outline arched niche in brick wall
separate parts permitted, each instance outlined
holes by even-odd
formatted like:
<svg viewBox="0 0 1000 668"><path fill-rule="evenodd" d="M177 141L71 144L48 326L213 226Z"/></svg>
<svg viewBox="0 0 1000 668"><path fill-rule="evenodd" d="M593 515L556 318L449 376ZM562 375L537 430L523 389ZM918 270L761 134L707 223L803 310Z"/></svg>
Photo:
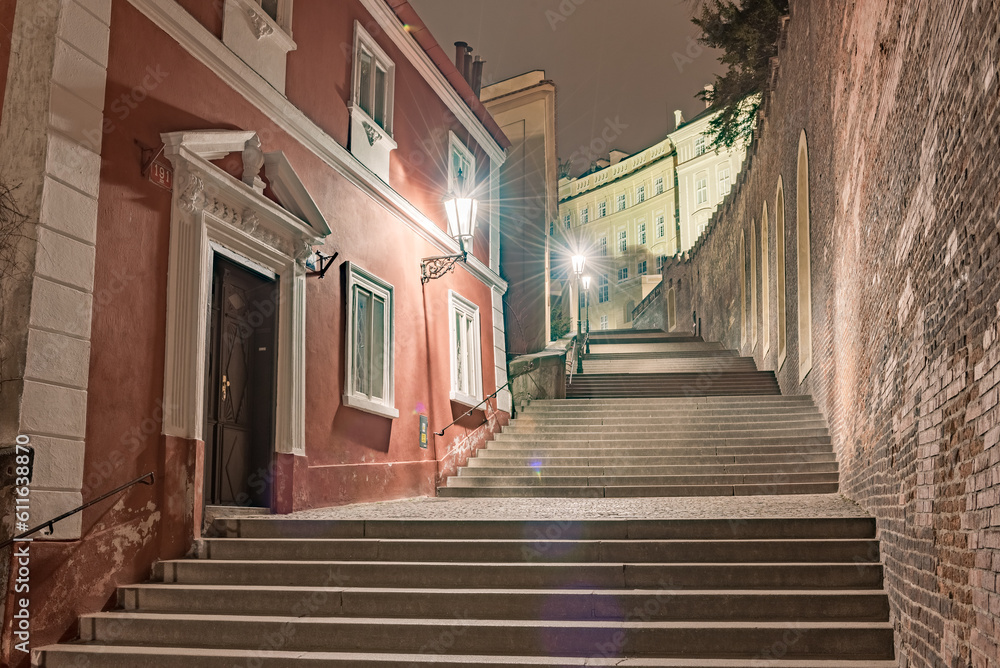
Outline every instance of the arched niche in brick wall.
<svg viewBox="0 0 1000 668"><path fill-rule="evenodd" d="M762 348L762 355L767 355L770 349L770 292L769 275L770 271L769 244L769 231L768 210L766 200L763 204L761 224L760 252L761 256L761 286L762 318L761 328Z"/></svg>
<svg viewBox="0 0 1000 668"><path fill-rule="evenodd" d="M810 219L809 198L808 154L805 130L801 131L798 150L796 192L797 254L797 264L798 322L799 379L800 383L812 368L811 317Z"/></svg>
<svg viewBox="0 0 1000 668"><path fill-rule="evenodd" d="M776 292L777 327L778 359L777 368L781 368L786 358L787 350L786 332L785 253L784 204L783 183L779 174L776 194L775 207L776 251L776 277L777 281Z"/></svg>
<svg viewBox="0 0 1000 668"><path fill-rule="evenodd" d="M757 255L756 230L756 222L751 220L750 227L750 241L747 252L749 262L750 310L750 327L751 350L756 349L758 335L757 326L757 273L756 269L757 265L756 259Z"/></svg>

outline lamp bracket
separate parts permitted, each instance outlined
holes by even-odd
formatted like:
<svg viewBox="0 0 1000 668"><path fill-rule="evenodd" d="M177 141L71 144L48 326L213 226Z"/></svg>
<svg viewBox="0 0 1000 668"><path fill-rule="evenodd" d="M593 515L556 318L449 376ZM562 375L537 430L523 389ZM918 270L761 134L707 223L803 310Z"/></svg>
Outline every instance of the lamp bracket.
<svg viewBox="0 0 1000 668"><path fill-rule="evenodd" d="M455 254L430 257L422 259L421 264L421 281L423 285L432 280L441 277L452 270L458 261L467 262L467 251L462 252Z"/></svg>
<svg viewBox="0 0 1000 668"><path fill-rule="evenodd" d="M321 279L323 278L339 254L339 252L335 252L332 256L326 256L317 251L316 254L318 262L318 269L306 273L307 276L316 275Z"/></svg>

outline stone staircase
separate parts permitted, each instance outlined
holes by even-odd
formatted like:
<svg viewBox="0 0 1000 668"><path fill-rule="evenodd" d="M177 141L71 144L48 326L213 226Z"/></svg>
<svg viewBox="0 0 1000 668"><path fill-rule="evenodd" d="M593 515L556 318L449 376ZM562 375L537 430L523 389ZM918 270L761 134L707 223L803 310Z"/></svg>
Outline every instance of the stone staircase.
<svg viewBox="0 0 1000 668"><path fill-rule="evenodd" d="M440 497L497 495L509 498L435 498L422 503L388 502L306 513L307 517L230 517L215 520L213 536L200 541L195 558L158 562L149 583L120 586L117 609L81 616L78 640L33 651L34 667L173 668L447 668L627 666L654 668L894 668L894 645L874 520L834 494L788 497L784 493L837 491L837 469L823 421L809 398L748 393L735 396L599 398L536 402L440 490ZM641 333L622 345L649 345L651 336ZM632 498L515 498L536 495ZM707 357L736 357L715 347Z"/></svg>

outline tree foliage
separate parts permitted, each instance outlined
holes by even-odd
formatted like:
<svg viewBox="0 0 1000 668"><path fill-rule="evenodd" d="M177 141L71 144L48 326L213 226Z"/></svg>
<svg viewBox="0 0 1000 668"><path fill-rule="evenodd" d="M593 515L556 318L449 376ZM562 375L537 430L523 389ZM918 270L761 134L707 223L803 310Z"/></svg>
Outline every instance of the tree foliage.
<svg viewBox="0 0 1000 668"><path fill-rule="evenodd" d="M749 140L753 133L756 115L761 103L761 94L767 82L770 69L770 59L776 54L782 16L788 12L788 0L711 0L702 7L701 14L691 21L703 31L698 41L707 46L722 50L723 54L718 60L729 69L722 75L716 77L713 88L699 93L698 97L721 111L710 123L709 128L713 148L732 148L740 139Z"/></svg>

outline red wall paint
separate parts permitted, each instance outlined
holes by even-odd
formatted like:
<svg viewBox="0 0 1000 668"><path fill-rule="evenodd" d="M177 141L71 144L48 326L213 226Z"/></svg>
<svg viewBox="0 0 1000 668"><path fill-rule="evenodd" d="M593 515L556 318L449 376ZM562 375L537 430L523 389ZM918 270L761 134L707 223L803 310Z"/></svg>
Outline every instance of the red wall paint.
<svg viewBox="0 0 1000 668"><path fill-rule="evenodd" d="M0 114L4 103L10 56L12 32L16 5L16 0L0 0Z"/></svg>
<svg viewBox="0 0 1000 668"><path fill-rule="evenodd" d="M84 500L152 470L158 478L156 487L138 487L84 512L82 541L33 544L33 643L38 646L74 635L78 614L113 606L116 585L146 580L154 560L183 556L200 522L202 442L161 436L166 286L171 195L141 177L141 146L159 147L159 133L185 129L244 128L258 131L266 150L284 150L333 228L326 246L395 286L395 397L400 417L393 421L342 406L344 303L341 268L333 268L324 280L307 279L306 456L277 455L275 462L275 509L281 512L317 506L433 494L436 483L493 434L506 415L482 427L482 412L430 440L428 449L418 447L419 414L428 414L430 431L438 431L467 409L449 400L448 289L480 305L483 385L487 394L495 387L491 291L462 267L422 287L419 259L440 253L234 93L128 3L113 4L106 107L107 131L103 144L88 403ZM433 138L436 170L424 167L416 178L407 164L393 156L392 184L444 228L440 199L446 174L447 132L430 133L430 124L451 114L397 53L396 138L401 148L418 146L423 131ZM324 2L296 3L296 25L344 18ZM130 95L151 70L160 72L162 80L140 103L129 105ZM340 123L339 138L346 136L346 106L332 85L327 103L345 112L330 114L328 124ZM476 254L488 258L487 233L477 240ZM473 145L482 176L489 164L481 150ZM295 35L304 51L311 40L305 29ZM406 118L422 109L428 115L417 123ZM320 105L326 97L302 103Z"/></svg>

